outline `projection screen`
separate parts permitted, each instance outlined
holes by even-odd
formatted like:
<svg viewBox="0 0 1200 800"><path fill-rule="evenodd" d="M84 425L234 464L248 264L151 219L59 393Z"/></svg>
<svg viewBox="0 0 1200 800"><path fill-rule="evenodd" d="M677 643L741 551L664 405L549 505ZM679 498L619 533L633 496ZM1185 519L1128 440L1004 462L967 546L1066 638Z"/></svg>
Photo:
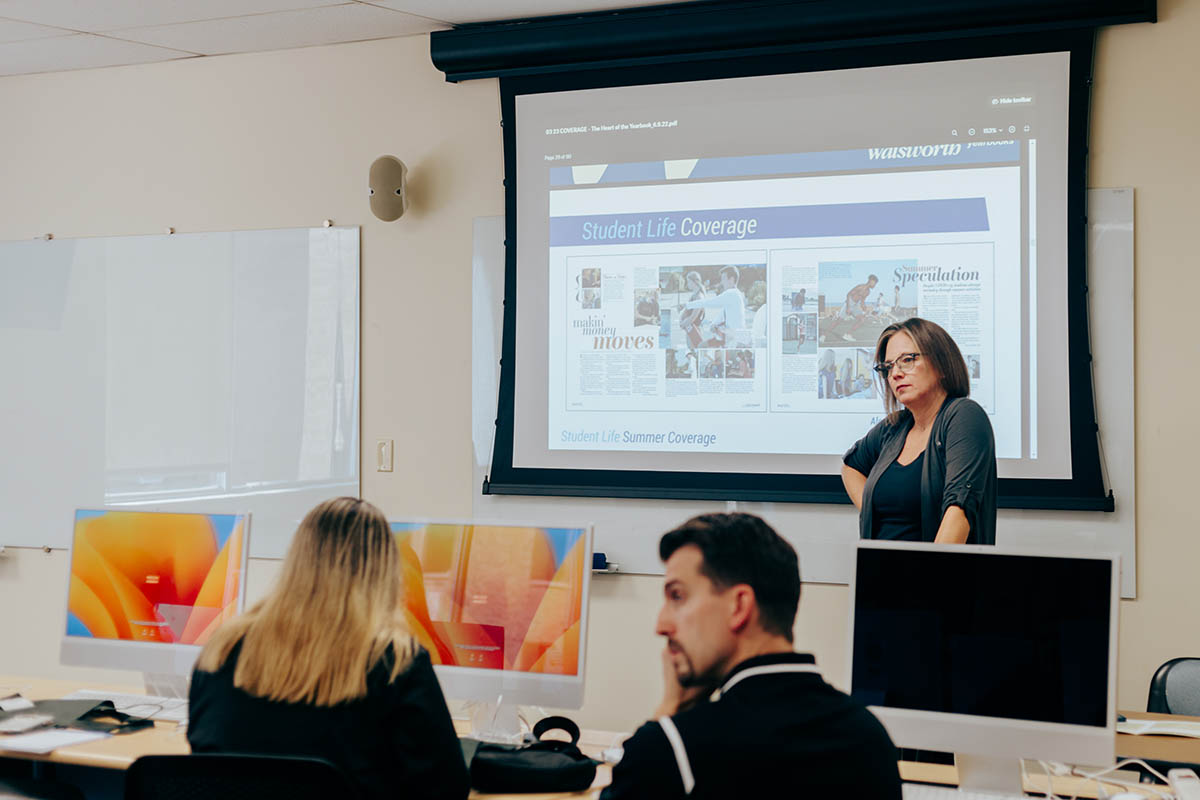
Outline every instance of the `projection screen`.
<svg viewBox="0 0 1200 800"><path fill-rule="evenodd" d="M778 64L631 71L503 80L509 225L505 352L497 443L489 492L838 501L841 454L883 416L882 387L872 371L877 337L886 325L917 315L946 327L967 361L972 397L987 411L995 433L1003 506L1102 507L1103 502L1087 354L1087 318L1083 298L1082 211L1091 35L1061 34L1050 40L962 42L845 56L808 56L781 72Z"/></svg>

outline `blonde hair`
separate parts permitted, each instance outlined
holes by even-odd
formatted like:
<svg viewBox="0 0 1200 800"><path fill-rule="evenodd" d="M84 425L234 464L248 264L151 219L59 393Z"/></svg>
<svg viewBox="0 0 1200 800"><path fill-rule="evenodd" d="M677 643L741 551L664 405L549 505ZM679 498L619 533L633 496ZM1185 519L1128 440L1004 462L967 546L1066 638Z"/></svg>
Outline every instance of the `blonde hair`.
<svg viewBox="0 0 1200 800"><path fill-rule="evenodd" d="M307 513L296 532L274 589L250 610L219 628L200 654L196 669L217 672L240 642L241 646L232 684L252 695L280 701L330 706L367 695L367 674L391 647L393 653L391 680L408 666L416 652L416 644L403 624L401 556L384 515L371 504L351 496L325 501Z"/></svg>

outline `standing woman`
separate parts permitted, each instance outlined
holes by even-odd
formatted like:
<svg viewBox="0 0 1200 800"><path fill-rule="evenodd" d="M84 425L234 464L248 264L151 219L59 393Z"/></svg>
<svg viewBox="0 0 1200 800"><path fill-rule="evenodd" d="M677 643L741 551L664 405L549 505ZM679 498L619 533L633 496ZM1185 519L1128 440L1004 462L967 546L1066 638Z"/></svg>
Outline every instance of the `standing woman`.
<svg viewBox="0 0 1200 800"><path fill-rule="evenodd" d="M859 510L861 538L919 541L953 544L995 544L997 481L994 435L985 410L968 397L969 383L965 362L955 342L941 326L917 317L886 327L878 340L875 358L888 415L847 451L843 458L842 479L849 496Z"/></svg>
<svg viewBox="0 0 1200 800"><path fill-rule="evenodd" d="M194 752L252 753L319 757L338 765L365 798L405 797L462 800L469 793L469 779L459 744L428 654L406 633L402 621L402 579L400 553L384 515L372 505L356 498L344 497L323 502L307 514L298 528L273 591L248 612L219 627L201 653L191 682L188 739Z"/></svg>

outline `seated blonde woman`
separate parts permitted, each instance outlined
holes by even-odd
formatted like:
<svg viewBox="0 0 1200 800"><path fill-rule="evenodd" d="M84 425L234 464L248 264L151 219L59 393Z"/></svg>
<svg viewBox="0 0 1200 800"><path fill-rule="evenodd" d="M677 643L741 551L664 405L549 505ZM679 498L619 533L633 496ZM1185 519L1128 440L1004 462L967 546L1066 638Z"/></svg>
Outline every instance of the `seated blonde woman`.
<svg viewBox="0 0 1200 800"><path fill-rule="evenodd" d="M274 590L248 612L220 627L202 651L191 682L188 738L193 751L317 756L337 764L359 789L362 798L465 798L469 791L468 772L428 653L414 642L402 626L400 554L384 515L368 502L346 497L324 502L309 512L298 528Z"/></svg>

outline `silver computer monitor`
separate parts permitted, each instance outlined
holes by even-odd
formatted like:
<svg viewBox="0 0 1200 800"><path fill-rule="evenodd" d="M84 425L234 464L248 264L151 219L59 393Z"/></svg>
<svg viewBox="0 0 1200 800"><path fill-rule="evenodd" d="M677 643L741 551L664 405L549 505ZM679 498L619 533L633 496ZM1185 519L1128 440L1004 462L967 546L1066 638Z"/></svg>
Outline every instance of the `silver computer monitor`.
<svg viewBox="0 0 1200 800"><path fill-rule="evenodd" d="M410 630L429 652L446 696L486 704L482 716L486 730L477 725L477 735L503 740L517 733L513 728L516 703L578 709L583 703L592 543L590 528L534 525L392 521L404 563L405 612Z"/></svg>
<svg viewBox="0 0 1200 800"><path fill-rule="evenodd" d="M1020 758L1109 766L1114 759L1119 562L1115 555L1049 553L1000 547L863 542L858 545L852 590L851 693L879 717L898 746L954 752L963 787L1021 792Z"/></svg>
<svg viewBox="0 0 1200 800"><path fill-rule="evenodd" d="M108 510L77 510L75 514L68 585L67 612L59 660L65 664L142 671L151 694L186 695L186 682L201 648L218 625L243 610L250 514L219 514Z"/></svg>

